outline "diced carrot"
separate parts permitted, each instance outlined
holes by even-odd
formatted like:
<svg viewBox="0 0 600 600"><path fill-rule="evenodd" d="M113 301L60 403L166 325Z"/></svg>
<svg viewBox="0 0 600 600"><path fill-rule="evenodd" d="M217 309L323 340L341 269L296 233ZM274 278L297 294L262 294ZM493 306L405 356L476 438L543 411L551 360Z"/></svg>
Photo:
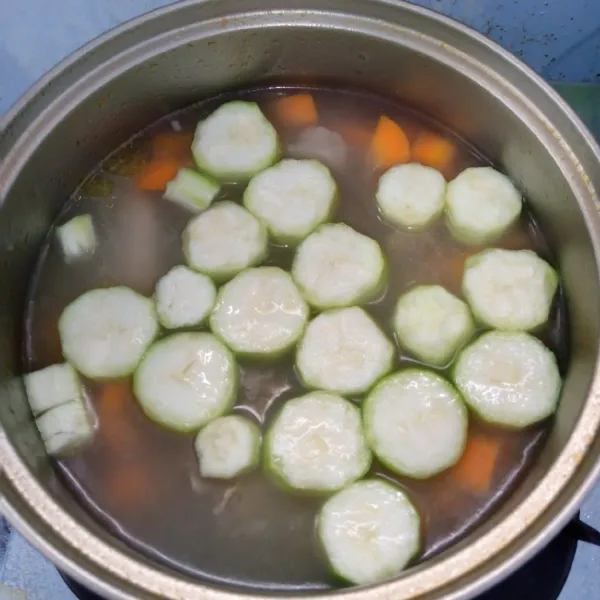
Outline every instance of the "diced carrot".
<svg viewBox="0 0 600 600"><path fill-rule="evenodd" d="M123 382L110 382L103 385L100 397L101 412L105 415L112 416L120 415L122 412L124 403L126 402L129 396L129 389L127 384Z"/></svg>
<svg viewBox="0 0 600 600"><path fill-rule="evenodd" d="M276 113L279 120L286 125L292 127L307 127L315 125L318 120L318 115L316 105L311 94L304 93L282 97L276 100L274 107Z"/></svg>
<svg viewBox="0 0 600 600"><path fill-rule="evenodd" d="M459 462L453 469L453 476L456 482L463 488L476 494L485 494L490 490L493 476L499 453L500 447L500 440L481 434L470 434L465 451Z"/></svg>
<svg viewBox="0 0 600 600"><path fill-rule="evenodd" d="M371 141L371 150L373 158L377 165L383 167L388 167L400 163L406 163L410 158L410 146L407 138L404 132L400 126L385 115L380 118Z"/></svg>
<svg viewBox="0 0 600 600"><path fill-rule="evenodd" d="M154 158L165 156L179 157L188 153L191 147L193 140L193 134L189 133L165 132L161 132L152 139L152 153Z"/></svg>
<svg viewBox="0 0 600 600"><path fill-rule="evenodd" d="M443 173L447 173L452 164L456 151L455 145L450 141L436 134L429 132L423 132L418 136L413 145L412 150L412 161L438 169Z"/></svg>
<svg viewBox="0 0 600 600"><path fill-rule="evenodd" d="M101 429L106 438L112 446L124 448L132 437L132 433L130 423L126 417L126 404L130 399L130 386L125 382L110 382L103 385L99 398L98 411Z"/></svg>
<svg viewBox="0 0 600 600"><path fill-rule="evenodd" d="M172 157L163 157L153 159L138 176L136 181L137 185L140 189L151 191L164 191L167 183L175 177L180 166L180 161Z"/></svg>

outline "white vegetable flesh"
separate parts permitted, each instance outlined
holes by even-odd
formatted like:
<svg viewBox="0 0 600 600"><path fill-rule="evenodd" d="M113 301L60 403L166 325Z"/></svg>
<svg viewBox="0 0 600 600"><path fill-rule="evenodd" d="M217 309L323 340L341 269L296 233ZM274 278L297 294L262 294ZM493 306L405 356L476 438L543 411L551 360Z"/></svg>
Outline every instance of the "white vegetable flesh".
<svg viewBox="0 0 600 600"><path fill-rule="evenodd" d="M193 212L198 213L208 208L219 192L220 188L220 184L208 177L188 168L182 168L177 173L174 179L168 182L164 194L164 198L173 202Z"/></svg>
<svg viewBox="0 0 600 600"><path fill-rule="evenodd" d="M166 427L183 432L194 431L228 411L233 406L236 397L238 378L237 365L229 350L212 334L188 332L172 335L154 344L144 357L134 375L134 391L142 408L149 418Z"/></svg>
<svg viewBox="0 0 600 600"><path fill-rule="evenodd" d="M35 420L48 454L62 456L80 449L88 443L93 437L95 428L92 414L83 400L73 400L65 404L58 405L45 412Z"/></svg>
<svg viewBox="0 0 600 600"><path fill-rule="evenodd" d="M317 533L333 571L345 580L359 585L379 582L399 574L420 550L420 521L419 514L406 494L388 483L376 478L358 482L337 493L324 504L318 516Z"/></svg>
<svg viewBox="0 0 600 600"><path fill-rule="evenodd" d="M425 363L435 366L444 366L450 362L459 348L463 346L475 333L475 324L468 306L461 300L440 286L431 286L418 286L403 294L397 302L394 314L394 328L400 344L404 348L414 356Z"/></svg>
<svg viewBox="0 0 600 600"><path fill-rule="evenodd" d="M332 308L364 303L374 299L384 289L386 281L386 262L380 246L375 240L359 233L347 225L339 223L322 225L299 245L293 264L292 274L301 291L311 305L318 309Z"/></svg>
<svg viewBox="0 0 600 600"><path fill-rule="evenodd" d="M554 413L560 396L561 378L554 355L541 341L527 333L493 331L483 335L460 354L454 368L454 381L469 406L483 419L492 423L513 428L523 428L547 418Z"/></svg>
<svg viewBox="0 0 600 600"><path fill-rule="evenodd" d="M246 209L230 201L223 201L216 204L190 221L183 234L183 248L189 266L219 281L227 280L246 268L260 263L267 256L268 240L266 228Z"/></svg>
<svg viewBox="0 0 600 600"><path fill-rule="evenodd" d="M420 369L409 369L395 373L386 378L375 387L364 402L363 413L367 438L372 449L379 459L396 473L419 479L428 478L455 464L463 453L467 436L468 420L467 409L460 395L452 384L433 372Z"/></svg>
<svg viewBox="0 0 600 600"><path fill-rule="evenodd" d="M222 105L204 120L198 124L192 146L192 152L199 169L223 181L237 182L246 180L275 162L279 154L279 141L276 131L255 102L233 101Z"/></svg>
<svg viewBox="0 0 600 600"><path fill-rule="evenodd" d="M400 228L415 231L422 231L442 214L444 208L446 185L443 175L435 169L416 163L393 166L381 176L376 194L376 198L380 211L386 220Z"/></svg>
<svg viewBox="0 0 600 600"><path fill-rule="evenodd" d="M167 328L173 329L200 325L205 321L213 309L216 298L216 286L208 276L194 271L184 266L176 266L160 279L156 286L155 297L157 312L160 323Z"/></svg>
<svg viewBox="0 0 600 600"><path fill-rule="evenodd" d="M238 415L229 415L214 420L204 427L197 436L195 443L195 447L199 463L200 474L204 477L220 479L229 479L250 471L258 466L260 456L261 434L257 425L246 418Z"/></svg>
<svg viewBox="0 0 600 600"><path fill-rule="evenodd" d="M83 389L77 373L69 363L62 363L49 366L45 368L25 375L24 380L30 407L34 415L37 416L53 408L69 402L83 399Z"/></svg>
<svg viewBox="0 0 600 600"><path fill-rule="evenodd" d="M213 332L218 336L236 353L252 357L268 356L272 357L285 352L296 344L303 332L309 315L308 307L288 273L276 267L260 267L243 271L220 289L210 321Z"/></svg>
<svg viewBox="0 0 600 600"><path fill-rule="evenodd" d="M364 437L359 409L348 401L338 396L323 392L313 392L301 397L287 401L275 419L266 436L266 468L284 486L298 491L319 493L335 491L363 476L370 467L371 456Z"/></svg>
<svg viewBox="0 0 600 600"><path fill-rule="evenodd" d="M158 332L158 324L153 301L125 287L114 287L86 292L66 307L59 320L58 326L64 357L80 372L90 379L101 379L123 377L134 371L146 350Z"/></svg>
<svg viewBox="0 0 600 600"><path fill-rule="evenodd" d="M287 159L261 172L251 180L244 193L244 203L247 209L268 226L269 231L274 240L282 244L295 244L302 240L317 227L329 219L334 209L337 193L337 186L328 169L317 160L297 160Z"/></svg>
<svg viewBox="0 0 600 600"><path fill-rule="evenodd" d="M97 246L97 239L92 217L87 214L74 217L66 223L56 228L57 236L66 260L71 261L93 254Z"/></svg>
<svg viewBox="0 0 600 600"><path fill-rule="evenodd" d="M356 307L327 311L319 315L307 326L305 334L298 348L296 362L299 373L306 386L346 395L360 394L371 388L373 384L391 370L394 356L394 346L372 319L363 309Z"/></svg>
<svg viewBox="0 0 600 600"><path fill-rule="evenodd" d="M495 242L518 218L522 209L522 196L512 182L504 175L490 167L473 167L466 169L448 184L446 196L446 211L450 231L457 240L467 244L476 245Z"/></svg>
<svg viewBox="0 0 600 600"><path fill-rule="evenodd" d="M475 316L483 325L496 329L509 330L532 330L542 325L548 320L553 301L558 285L558 276L550 265L530 250L516 250L490 249L471 257L466 261L463 282L463 292L472 309Z"/></svg>

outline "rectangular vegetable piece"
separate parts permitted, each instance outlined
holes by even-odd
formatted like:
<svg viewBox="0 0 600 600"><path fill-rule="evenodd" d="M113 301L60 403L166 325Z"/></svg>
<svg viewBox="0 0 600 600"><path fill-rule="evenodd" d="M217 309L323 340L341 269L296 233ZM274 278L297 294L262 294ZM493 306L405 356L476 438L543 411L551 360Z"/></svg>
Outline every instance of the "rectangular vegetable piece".
<svg viewBox="0 0 600 600"><path fill-rule="evenodd" d="M311 94L305 93L283 97L277 100L275 104L276 113L279 119L288 126L293 127L308 127L316 125L318 118L318 114L315 102Z"/></svg>
<svg viewBox="0 0 600 600"><path fill-rule="evenodd" d="M380 117L371 142L371 151L374 162L381 167L389 167L395 164L399 164L408 162L410 158L410 147L409 142L404 132L400 126L388 117L384 115Z"/></svg>
<svg viewBox="0 0 600 600"><path fill-rule="evenodd" d="M92 439L94 432L94 424L84 400L74 400L68 403L53 408L37 418L36 423L47 451L51 455L64 455L80 448Z"/></svg>
<svg viewBox="0 0 600 600"><path fill-rule="evenodd" d="M63 225L57 228L57 235L64 255L67 261L75 260L85 255L91 254L95 251L97 244L96 235L91 215L85 214L74 217Z"/></svg>
<svg viewBox="0 0 600 600"><path fill-rule="evenodd" d="M500 443L498 439L480 434L471 434L468 439L465 451L459 462L454 470L454 478L460 486L476 494L484 494L490 491L493 476L499 453Z"/></svg>
<svg viewBox="0 0 600 600"><path fill-rule="evenodd" d="M29 404L35 417L55 407L83 398L82 389L77 373L68 363L52 365L43 369L25 375L24 380L28 396Z"/></svg>
<svg viewBox="0 0 600 600"><path fill-rule="evenodd" d="M196 213L200 212L208 208L220 190L220 184L214 180L191 169L187 168L181 168L173 179L167 183L164 195L165 198L182 206Z"/></svg>

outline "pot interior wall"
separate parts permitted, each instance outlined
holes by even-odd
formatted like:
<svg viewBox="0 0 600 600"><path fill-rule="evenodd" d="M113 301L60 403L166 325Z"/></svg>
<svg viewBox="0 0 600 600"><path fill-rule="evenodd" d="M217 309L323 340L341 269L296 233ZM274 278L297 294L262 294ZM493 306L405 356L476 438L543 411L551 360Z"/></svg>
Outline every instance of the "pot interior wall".
<svg viewBox="0 0 600 600"><path fill-rule="evenodd" d="M45 94L30 101L5 132L0 132L0 154L5 167L0 176L1 201L0 214L0 370L4 388L0 403L0 418L9 436L40 481L56 496L60 503L99 536L107 536L77 507L55 478L43 451L28 410L19 376L23 310L28 281L41 242L57 212L78 183L105 154L158 117L223 89L266 82L287 81L318 83L336 81L394 96L426 112L475 144L514 178L525 192L556 250L571 313L572 356L558 417L541 457L508 503L483 528L489 528L526 495L554 461L572 430L586 397L594 369L599 332L597 267L585 220L565 169L572 157L560 147L553 130L538 117L536 110L512 85L503 84L471 60L463 59L451 47L453 34L432 22L427 31L413 32L409 23L360 22L349 16L305 13L273 13L195 24L191 7L186 16L170 17L159 30L152 21L121 37L108 48L100 46L87 57L77 60L52 83L46 85Z"/></svg>

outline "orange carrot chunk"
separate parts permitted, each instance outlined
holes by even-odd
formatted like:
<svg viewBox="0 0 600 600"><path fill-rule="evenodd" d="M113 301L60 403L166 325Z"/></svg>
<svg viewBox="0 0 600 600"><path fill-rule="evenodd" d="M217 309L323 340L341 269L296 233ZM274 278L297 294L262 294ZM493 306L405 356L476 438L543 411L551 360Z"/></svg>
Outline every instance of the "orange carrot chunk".
<svg viewBox="0 0 600 600"><path fill-rule="evenodd" d="M450 167L456 152L456 148L452 142L438 135L428 132L423 132L416 140L413 145L412 152L412 160L421 164L435 168L443 172Z"/></svg>
<svg viewBox="0 0 600 600"><path fill-rule="evenodd" d="M378 123L371 141L371 150L373 159L380 167L389 167L395 164L406 163L410 158L410 146L407 138L401 127L396 123L386 116L381 116Z"/></svg>
<svg viewBox="0 0 600 600"><path fill-rule="evenodd" d="M190 151L193 139L193 134L189 133L161 132L152 139L152 151L153 157L170 156L176 157L184 155Z"/></svg>
<svg viewBox="0 0 600 600"><path fill-rule="evenodd" d="M151 191L164 191L167 183L175 177L180 166L179 161L172 157L163 157L152 160L139 175L137 179L137 186L141 189Z"/></svg>
<svg viewBox="0 0 600 600"><path fill-rule="evenodd" d="M316 105L311 94L305 93L279 98L275 103L275 109L278 119L288 126L293 127L307 127L315 125L318 120L318 115Z"/></svg>
<svg viewBox="0 0 600 600"><path fill-rule="evenodd" d="M499 453L500 445L499 440L480 434L470 434L465 451L459 462L454 469L454 478L461 487L471 492L479 495L484 494L490 491L493 476Z"/></svg>

